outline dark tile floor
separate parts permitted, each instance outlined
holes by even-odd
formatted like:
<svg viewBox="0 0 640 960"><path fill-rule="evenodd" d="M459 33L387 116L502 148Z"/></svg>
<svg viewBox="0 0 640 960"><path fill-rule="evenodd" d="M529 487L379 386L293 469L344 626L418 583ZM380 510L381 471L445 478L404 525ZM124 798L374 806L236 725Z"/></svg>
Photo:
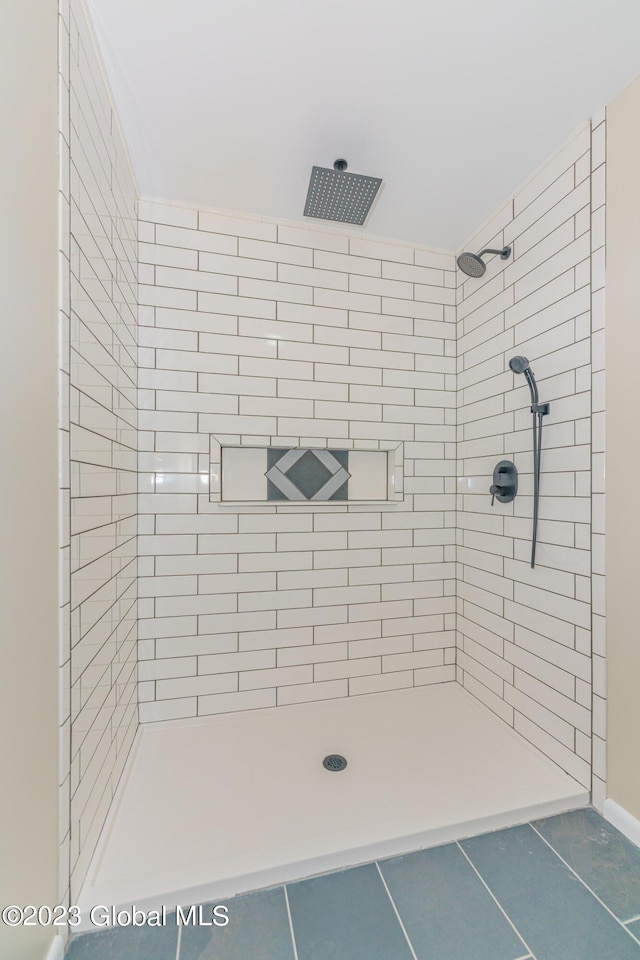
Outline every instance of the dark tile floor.
<svg viewBox="0 0 640 960"><path fill-rule="evenodd" d="M591 809L584 809L470 839L238 897L227 900L229 923L225 926L177 925L174 913L163 927L122 927L74 937L69 944L65 960L525 960L640 960L640 851ZM210 920L212 904L202 912Z"/></svg>

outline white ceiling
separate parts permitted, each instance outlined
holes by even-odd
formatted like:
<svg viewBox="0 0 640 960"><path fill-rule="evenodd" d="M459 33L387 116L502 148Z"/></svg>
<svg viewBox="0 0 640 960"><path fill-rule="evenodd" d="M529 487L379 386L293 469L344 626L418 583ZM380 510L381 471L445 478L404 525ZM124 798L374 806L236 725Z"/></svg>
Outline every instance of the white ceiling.
<svg viewBox="0 0 640 960"><path fill-rule="evenodd" d="M640 0L507 0L481 3L474 0L116 0L88 0L142 195L301 221L311 165L331 166L336 157L346 157L351 172L383 177L385 183L365 228L371 233L454 250L586 119L608 102L640 71Z"/></svg>

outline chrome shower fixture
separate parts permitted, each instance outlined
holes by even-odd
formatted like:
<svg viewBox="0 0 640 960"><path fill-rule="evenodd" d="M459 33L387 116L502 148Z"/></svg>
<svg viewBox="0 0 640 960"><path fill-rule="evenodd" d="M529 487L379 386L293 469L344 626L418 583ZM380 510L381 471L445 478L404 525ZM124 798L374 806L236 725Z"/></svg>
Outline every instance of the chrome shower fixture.
<svg viewBox="0 0 640 960"><path fill-rule="evenodd" d="M515 356L509 362L509 368L516 374L524 374L530 389L531 401L533 440L534 499L533 508L533 527L532 536L531 567L535 567L535 560L537 540L537 525L538 521L541 460L542 432L543 425L542 416L549 414L549 403L539 403L537 385L527 357Z"/></svg>
<svg viewBox="0 0 640 960"><path fill-rule="evenodd" d="M486 271L486 265L482 258L484 254L492 254L499 255L502 260L508 259L511 254L511 246L506 246L500 250L488 248L482 250L479 254L475 254L468 252L462 252L457 258L457 263L460 269L467 275L473 278L479 278L483 276Z"/></svg>
<svg viewBox="0 0 640 960"><path fill-rule="evenodd" d="M303 215L310 217L360 225L364 224L382 183L382 179L363 175L347 173L347 160L339 159L333 163L333 169L313 166Z"/></svg>

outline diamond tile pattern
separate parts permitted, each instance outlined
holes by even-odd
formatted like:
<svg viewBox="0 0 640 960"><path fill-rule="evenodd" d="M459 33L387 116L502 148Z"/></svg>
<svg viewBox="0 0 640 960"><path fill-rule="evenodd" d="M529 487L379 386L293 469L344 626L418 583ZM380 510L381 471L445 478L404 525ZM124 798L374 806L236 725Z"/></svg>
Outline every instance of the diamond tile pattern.
<svg viewBox="0 0 640 960"><path fill-rule="evenodd" d="M268 468L266 474L268 485L267 500L306 501L348 500L348 451L319 449L288 449L268 448Z"/></svg>

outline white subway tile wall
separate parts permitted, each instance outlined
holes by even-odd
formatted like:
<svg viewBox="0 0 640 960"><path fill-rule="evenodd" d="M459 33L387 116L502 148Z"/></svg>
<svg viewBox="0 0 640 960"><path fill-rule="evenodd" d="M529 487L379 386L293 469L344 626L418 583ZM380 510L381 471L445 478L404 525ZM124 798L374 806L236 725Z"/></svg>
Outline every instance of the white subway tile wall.
<svg viewBox="0 0 640 960"><path fill-rule="evenodd" d="M591 507L593 463L593 495L601 496L603 439L592 449L591 416L603 411L595 379L602 376L601 324L594 326L592 355L592 302L602 294L603 270L595 267L603 257L603 197L596 189L596 182L603 182L604 126L595 127L593 152L590 126L583 128L464 248L513 246L511 259L490 258L485 276L479 280L458 276L458 524L457 677L464 687L585 786L591 787ZM529 567L533 487L530 397L524 377L512 374L507 363L514 354L527 356L537 379L541 400L550 402L550 414L544 418L539 533L535 570ZM514 460L519 474L518 496L512 504L491 504L489 490L496 461ZM599 158L591 181L592 155Z"/></svg>
<svg viewBox="0 0 640 960"><path fill-rule="evenodd" d="M145 200L140 202L140 499L140 715L143 722L345 696L455 679L455 317L448 308L456 296L454 255L264 220L236 217ZM209 435L229 444L391 449L404 440L405 462L404 501L397 504L248 506L236 508L209 502Z"/></svg>
<svg viewBox="0 0 640 960"><path fill-rule="evenodd" d="M99 836L137 728L136 676L137 516L137 413L136 388L137 240L136 187L82 2L61 5L60 36L61 382L62 545L61 676L61 844L60 896L75 901Z"/></svg>
<svg viewBox="0 0 640 960"><path fill-rule="evenodd" d="M592 626L593 685L592 698L593 723L592 778L592 795L594 806L602 811L606 795L606 621L605 590L605 477L604 464L605 442L605 265L606 115L604 109L592 120L591 162L592 178L591 208L592 290L591 321L592 365L592 418L591 423L592 477ZM583 696L588 704L588 690L584 687Z"/></svg>

